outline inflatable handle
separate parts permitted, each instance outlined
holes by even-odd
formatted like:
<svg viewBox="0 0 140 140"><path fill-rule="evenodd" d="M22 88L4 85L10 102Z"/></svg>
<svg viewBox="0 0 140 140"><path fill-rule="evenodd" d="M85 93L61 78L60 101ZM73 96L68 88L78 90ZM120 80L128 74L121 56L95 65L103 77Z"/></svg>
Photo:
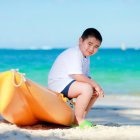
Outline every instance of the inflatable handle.
<svg viewBox="0 0 140 140"><path fill-rule="evenodd" d="M25 83L26 82L25 73L19 73L19 69L12 69L10 70L14 73L13 74L12 82L15 87L20 87L22 83L23 79ZM19 84L17 84L13 81L16 81L14 80L15 78L15 74L16 72L21 75L21 80Z"/></svg>

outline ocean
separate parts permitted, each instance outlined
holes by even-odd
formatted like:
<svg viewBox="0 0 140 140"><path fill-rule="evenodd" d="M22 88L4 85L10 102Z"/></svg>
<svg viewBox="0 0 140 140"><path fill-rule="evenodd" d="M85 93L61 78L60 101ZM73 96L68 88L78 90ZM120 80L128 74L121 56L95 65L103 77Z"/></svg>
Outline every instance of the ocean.
<svg viewBox="0 0 140 140"><path fill-rule="evenodd" d="M90 61L90 74L93 79L103 88L105 94L109 95L113 94L114 95L140 95L140 48L139 50L131 49L127 49L124 51L120 49L101 49L103 48L99 49L98 53L93 56L91 56ZM38 83L42 85L47 86L47 80L49 71L52 65L56 58L61 52L65 50L66 49L61 49L39 50L24 50L4 49L0 49L0 72L8 71L12 69L16 69L19 68L20 73L26 73L26 78L27 78Z"/></svg>

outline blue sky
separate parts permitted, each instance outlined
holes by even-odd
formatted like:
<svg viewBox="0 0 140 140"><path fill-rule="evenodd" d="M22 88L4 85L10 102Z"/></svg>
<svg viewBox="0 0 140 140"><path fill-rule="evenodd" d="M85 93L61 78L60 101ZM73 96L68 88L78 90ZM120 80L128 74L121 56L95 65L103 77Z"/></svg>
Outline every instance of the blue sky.
<svg viewBox="0 0 140 140"><path fill-rule="evenodd" d="M4 0L0 0L0 48L37 48L58 47L69 47L73 46L78 45L78 40L81 35L86 28L93 27L99 30L103 37L102 48L111 48L120 47L123 43L127 47L140 48L140 0Z"/></svg>

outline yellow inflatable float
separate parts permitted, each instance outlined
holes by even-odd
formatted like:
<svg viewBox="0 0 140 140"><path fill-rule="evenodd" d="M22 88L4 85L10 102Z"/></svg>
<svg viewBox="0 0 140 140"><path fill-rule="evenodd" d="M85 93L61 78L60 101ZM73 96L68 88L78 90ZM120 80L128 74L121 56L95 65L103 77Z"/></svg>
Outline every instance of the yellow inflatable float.
<svg viewBox="0 0 140 140"><path fill-rule="evenodd" d="M62 97L62 94L53 91L41 85L30 80L25 78L25 75L15 70L11 70L6 72L0 73L0 112L4 119L14 124L19 125L31 125L35 124L40 121L44 121L48 122L53 123L69 126L73 123L74 119L74 111L67 102L66 100L67 99Z"/></svg>

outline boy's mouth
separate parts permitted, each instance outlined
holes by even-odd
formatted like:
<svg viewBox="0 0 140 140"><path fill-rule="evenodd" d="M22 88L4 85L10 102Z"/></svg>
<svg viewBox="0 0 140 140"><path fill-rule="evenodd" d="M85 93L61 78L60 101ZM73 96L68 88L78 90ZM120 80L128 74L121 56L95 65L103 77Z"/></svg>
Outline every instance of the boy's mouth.
<svg viewBox="0 0 140 140"><path fill-rule="evenodd" d="M88 52L91 56L93 53L88 51Z"/></svg>

